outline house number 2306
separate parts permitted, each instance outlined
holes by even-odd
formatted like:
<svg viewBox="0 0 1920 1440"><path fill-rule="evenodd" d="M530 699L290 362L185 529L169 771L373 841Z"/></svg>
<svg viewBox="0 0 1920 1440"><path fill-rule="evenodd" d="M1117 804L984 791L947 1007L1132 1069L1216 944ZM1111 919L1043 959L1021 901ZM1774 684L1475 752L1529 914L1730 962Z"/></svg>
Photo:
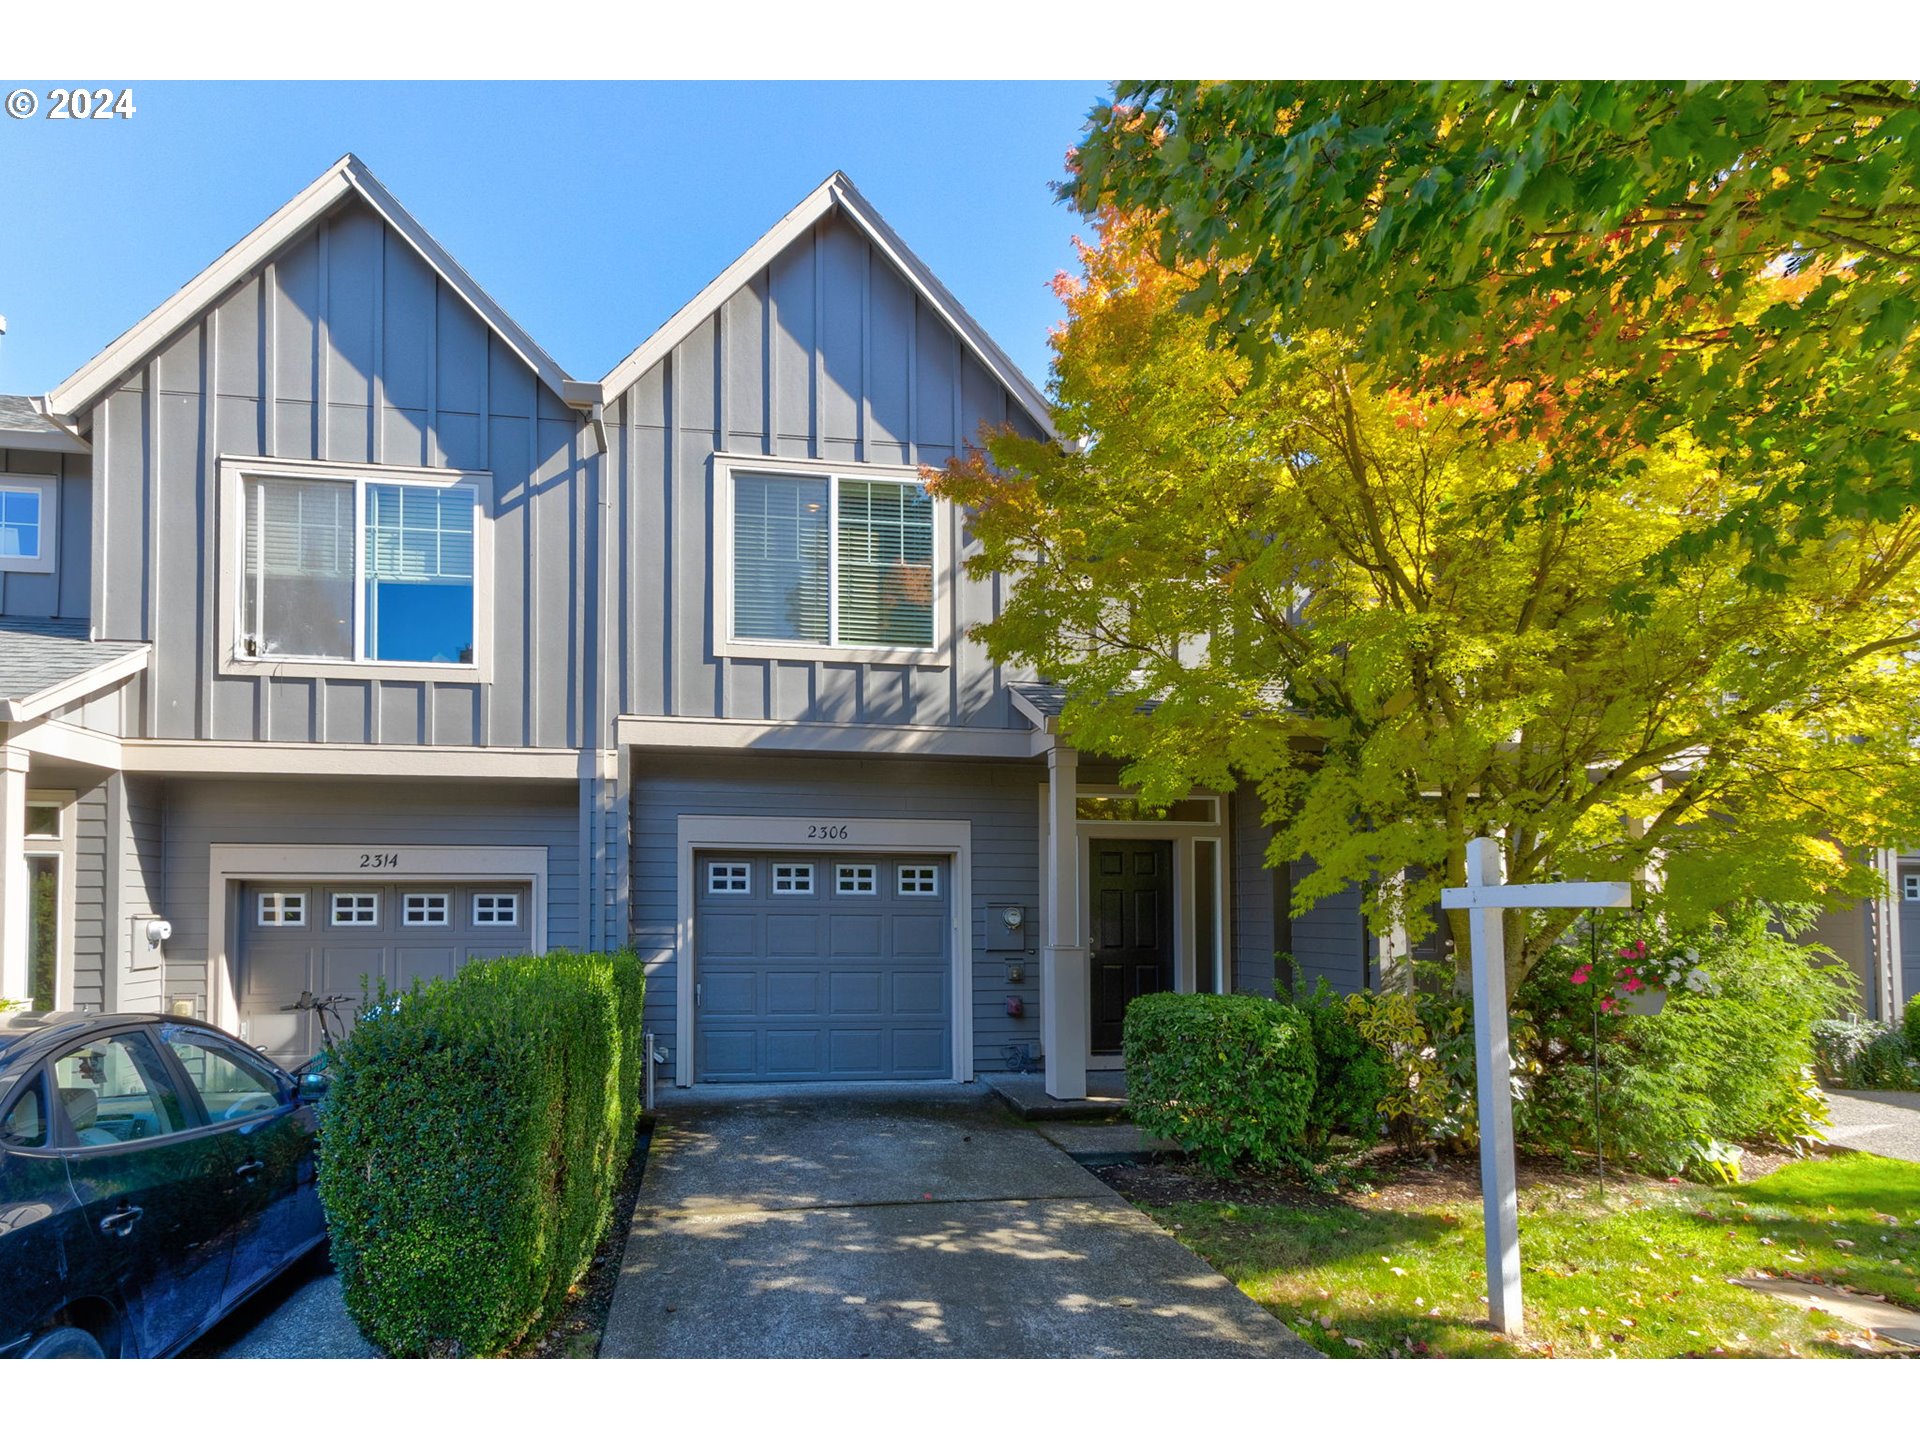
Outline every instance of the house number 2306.
<svg viewBox="0 0 1920 1440"><path fill-rule="evenodd" d="M845 824L809 824L807 839L844 840L849 839L849 826Z"/></svg>
<svg viewBox="0 0 1920 1440"><path fill-rule="evenodd" d="M399 857L398 852L362 852L359 857L359 869L394 869L398 867Z"/></svg>

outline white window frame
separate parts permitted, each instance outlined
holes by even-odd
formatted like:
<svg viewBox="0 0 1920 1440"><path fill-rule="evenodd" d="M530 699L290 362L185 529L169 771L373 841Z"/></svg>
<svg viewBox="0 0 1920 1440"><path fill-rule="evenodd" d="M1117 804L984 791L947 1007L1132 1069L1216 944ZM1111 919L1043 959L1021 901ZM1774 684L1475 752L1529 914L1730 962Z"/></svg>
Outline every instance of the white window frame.
<svg viewBox="0 0 1920 1440"><path fill-rule="evenodd" d="M1902 897L1905 901L1914 902L1920 902L1920 873L1907 873L1902 876Z"/></svg>
<svg viewBox="0 0 1920 1440"><path fill-rule="evenodd" d="M520 922L520 894L516 891L478 891L472 895L472 925L478 927L519 928ZM482 902L490 904L493 913L490 918L482 918ZM508 912L509 918L499 918L503 905Z"/></svg>
<svg viewBox="0 0 1920 1440"><path fill-rule="evenodd" d="M858 863L836 865L836 895L878 896L878 866L872 863Z"/></svg>
<svg viewBox="0 0 1920 1440"><path fill-rule="evenodd" d="M377 926L379 922L379 891L334 891L329 893L329 925L333 928L364 928ZM343 901L349 902L351 918L342 918L341 905ZM366 912L365 918L357 918L364 908ZM369 902L368 907L363 907L359 902Z"/></svg>
<svg viewBox="0 0 1920 1440"><path fill-rule="evenodd" d="M919 864L901 864L896 866L896 896L902 898L924 898L940 896L939 865Z"/></svg>
<svg viewBox="0 0 1920 1440"><path fill-rule="evenodd" d="M484 471L222 456L219 463L219 500L221 523L218 656L221 674L431 680L491 681L493 665L493 474ZM365 649L365 600L364 596L366 489L370 484L445 488L465 484L474 488L474 659L468 663L246 655L240 625L243 606L246 507L245 483L254 479L327 481L353 484L355 497L353 626L356 657Z"/></svg>
<svg viewBox="0 0 1920 1440"><path fill-rule="evenodd" d="M402 926L408 928L443 928L452 926L452 894L445 891L409 891L402 894ZM428 907L434 902L438 902L440 919L414 918L413 913L415 901L426 902Z"/></svg>
<svg viewBox="0 0 1920 1440"><path fill-rule="evenodd" d="M303 890L286 891L261 891L256 894L256 925L260 928L307 928L307 892ZM287 919L288 901L297 902L298 919ZM272 918L269 918L269 902L272 902Z"/></svg>
<svg viewBox="0 0 1920 1440"><path fill-rule="evenodd" d="M778 895L814 895L814 866L810 863L779 862L772 865L771 891Z"/></svg>
<svg viewBox="0 0 1920 1440"><path fill-rule="evenodd" d="M75 830L75 791L29 790L26 800L26 809L49 808L56 810L55 833L27 833L22 850L24 858L51 857L56 861L55 933L55 999L57 1008L68 1009L73 1005L77 844Z"/></svg>
<svg viewBox="0 0 1920 1440"><path fill-rule="evenodd" d="M952 504L934 497L932 587L933 643L926 647L891 647L734 637L733 622L735 475L739 474L828 480L829 510L828 526L830 635L839 609L839 479L924 483L917 467L845 463L719 453L713 457L716 495L711 564L714 613L714 653L719 656L797 660L843 659L874 663L945 667L953 663L950 619Z"/></svg>
<svg viewBox="0 0 1920 1440"><path fill-rule="evenodd" d="M752 895L751 864L740 862L708 861L706 868L706 893L713 895ZM740 885L731 884L732 880L740 880Z"/></svg>
<svg viewBox="0 0 1920 1440"><path fill-rule="evenodd" d="M32 494L38 497L40 514L38 553L32 556L0 556L0 571L29 574L50 574L54 572L58 555L59 477L0 473L0 493Z"/></svg>

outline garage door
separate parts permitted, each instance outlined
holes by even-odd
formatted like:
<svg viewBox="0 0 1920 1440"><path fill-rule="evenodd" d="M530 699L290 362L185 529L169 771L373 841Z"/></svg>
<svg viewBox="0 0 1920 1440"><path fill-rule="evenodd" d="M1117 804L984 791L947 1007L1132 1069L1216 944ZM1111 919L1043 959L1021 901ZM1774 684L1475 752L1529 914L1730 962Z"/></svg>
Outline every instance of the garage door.
<svg viewBox="0 0 1920 1440"><path fill-rule="evenodd" d="M922 857L700 854L696 856L695 893L696 998L695 1069L700 1081L817 1080L944 1078L953 1073L949 872L946 860Z"/></svg>
<svg viewBox="0 0 1920 1440"><path fill-rule="evenodd" d="M304 991L353 996L348 1015L357 1011L359 998L383 978L391 989L450 975L474 958L526 952L532 940L526 885L411 882L393 885L264 882L243 885L236 957L236 984L243 1037L286 1066L302 1062L321 1048L318 1027L311 1014L286 1011Z"/></svg>

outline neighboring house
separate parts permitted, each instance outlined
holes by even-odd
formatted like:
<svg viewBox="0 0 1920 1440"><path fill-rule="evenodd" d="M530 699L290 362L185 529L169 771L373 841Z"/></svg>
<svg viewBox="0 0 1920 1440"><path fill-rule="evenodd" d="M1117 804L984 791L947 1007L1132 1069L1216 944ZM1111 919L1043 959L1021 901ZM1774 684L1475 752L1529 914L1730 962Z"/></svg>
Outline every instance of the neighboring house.
<svg viewBox="0 0 1920 1440"><path fill-rule="evenodd" d="M1861 1012L1868 1018L1896 1021L1920 988L1920 851L1877 851L1873 860L1885 883L1887 896L1824 915L1810 938L1831 947L1850 966L1859 987Z"/></svg>
<svg viewBox="0 0 1920 1440"><path fill-rule="evenodd" d="M1045 400L844 178L834 174L600 383L572 380L349 155L40 402L0 402L0 994L60 1005L203 1015L290 1061L317 1045L297 997L446 974L475 956L551 946L638 948L651 973L647 1019L677 1081L954 1077L1043 1063L1052 1094L1083 1094L1088 1068L1114 1067L1124 1002L1149 988L1273 990L1278 950L1304 978L1357 989L1379 959L1351 894L1290 921L1287 872L1265 869L1266 831L1251 793L1199 794L1150 816L1117 784L1117 768L1058 743L1059 693L992 665L966 630L997 613L1003 582L964 576L968 520L918 482L992 424L1046 432Z"/></svg>

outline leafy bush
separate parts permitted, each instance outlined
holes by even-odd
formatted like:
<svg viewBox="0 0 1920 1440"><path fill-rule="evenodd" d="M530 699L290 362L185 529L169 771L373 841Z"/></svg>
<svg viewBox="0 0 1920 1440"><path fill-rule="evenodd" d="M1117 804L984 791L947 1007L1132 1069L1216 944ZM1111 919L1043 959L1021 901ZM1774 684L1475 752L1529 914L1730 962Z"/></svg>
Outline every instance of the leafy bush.
<svg viewBox="0 0 1920 1440"><path fill-rule="evenodd" d="M1389 1138L1398 1144L1460 1149L1477 1143L1475 1112L1475 1063L1471 998L1452 989L1452 966L1445 966L1446 975L1412 993L1396 990L1364 992L1347 998L1347 1007L1358 1032L1383 1059L1385 1089L1378 1106Z"/></svg>
<svg viewBox="0 0 1920 1440"><path fill-rule="evenodd" d="M1303 1147L1316 1083L1311 1022L1293 1007L1257 996L1160 993L1139 997L1126 1008L1123 1037L1129 1109L1135 1121L1150 1133L1177 1142L1213 1173L1226 1175L1241 1161L1262 1169L1307 1168Z"/></svg>
<svg viewBox="0 0 1920 1440"><path fill-rule="evenodd" d="M636 956L557 953L472 963L451 979L395 996L383 992L340 1049L320 1137L319 1187L348 1309L367 1338L396 1356L497 1354L552 1317L590 1260L608 1221L611 1197L631 1146L641 1100L643 972Z"/></svg>
<svg viewBox="0 0 1920 1440"><path fill-rule="evenodd" d="M1368 1144L1379 1138L1384 1124L1381 1107L1388 1090L1388 1068L1381 1051L1362 1034L1353 1012L1323 977L1310 993L1297 993L1293 1005L1309 1022L1313 1043L1316 1079L1305 1136L1309 1152L1324 1155L1334 1135L1343 1135Z"/></svg>
<svg viewBox="0 0 1920 1440"><path fill-rule="evenodd" d="M1619 1009L1596 1014L1599 987L1571 983L1590 958L1586 943L1567 943L1540 961L1515 996L1516 1038L1523 1022L1531 1038L1514 1046L1522 1081L1515 1111L1516 1136L1526 1143L1567 1152L1593 1145L1597 1104L1601 1142L1608 1152L1660 1173L1723 1177L1742 1142L1794 1145L1814 1137L1826 1111L1813 1080L1814 1024L1831 1016L1846 996L1849 977L1820 947L1799 945L1775 925L1784 917L1756 905L1717 922L1693 942L1718 994L1672 989L1659 1016L1629 1018ZM1620 941L1622 921L1608 921L1601 932L1603 952ZM1597 1098L1592 1067L1597 1019L1601 1080Z"/></svg>
<svg viewBox="0 0 1920 1440"><path fill-rule="evenodd" d="M1814 1029L1817 1071L1823 1082L1840 1089L1920 1089L1920 1067L1908 1031L1915 1027L1896 1028L1882 1022L1853 1018L1817 1022Z"/></svg>
<svg viewBox="0 0 1920 1440"><path fill-rule="evenodd" d="M1902 1017L1902 1030L1910 1055L1920 1060L1920 1004L1910 1003L1904 1009Z"/></svg>

